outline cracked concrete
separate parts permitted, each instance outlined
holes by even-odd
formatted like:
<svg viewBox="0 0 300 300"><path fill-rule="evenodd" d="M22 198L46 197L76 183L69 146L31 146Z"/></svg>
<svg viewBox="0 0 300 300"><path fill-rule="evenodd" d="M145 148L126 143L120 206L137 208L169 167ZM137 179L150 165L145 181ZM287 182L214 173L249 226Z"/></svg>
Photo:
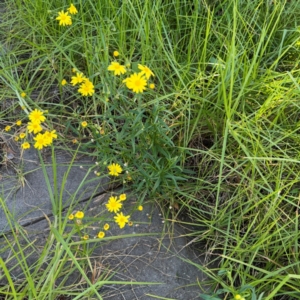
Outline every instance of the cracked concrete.
<svg viewBox="0 0 300 300"><path fill-rule="evenodd" d="M103 240L96 239L97 232L103 227L103 223L112 220L112 215L107 212L105 204L110 196L123 192L112 185L107 177L97 178L91 169L96 164L87 156L76 157L74 161L70 153L60 150L55 152L57 167L53 173L51 152L43 153L42 157L46 166L43 172L38 153L34 148L20 153L11 145L15 157L0 169L2 196L6 204L11 224L21 224L26 233L27 238L23 242L25 246L31 243L34 250L28 257L28 263L34 265L45 246L46 242L50 235L50 225L56 216L54 207L67 211L69 207L75 211L81 209L85 212L85 217L89 225L84 230L89 236L89 242L94 248L91 260L94 270L87 270L87 274L97 280L96 274L103 274L104 270L112 276L109 280L132 282L132 284L105 284L99 291L103 298L111 300L158 299L199 299L200 290L197 283L205 279L204 274L195 266L187 261L202 264L204 260L188 246L184 230L175 222L169 222L163 219L162 214L156 204L152 202L145 203L143 211L131 210L138 204L134 194L128 193L128 198L124 203L125 214L130 214L134 225L128 226L121 230L114 222L110 222L111 227ZM0 247L5 247L5 238L10 239L8 220L2 206L0 210ZM11 275L14 280L20 281L24 278L19 268L12 269L14 261L10 256L11 252L4 251L1 255L11 269ZM82 282L80 275L74 273L69 279L71 283ZM4 273L0 273L0 283L5 281ZM45 180L45 173L49 178L50 190ZM68 221L68 231L72 229L72 222ZM133 284L136 282L146 282L155 284ZM76 233L71 240L80 240ZM55 195L55 182L57 182L57 195ZM59 189L64 181L62 193ZM61 233L63 238L67 232Z"/></svg>

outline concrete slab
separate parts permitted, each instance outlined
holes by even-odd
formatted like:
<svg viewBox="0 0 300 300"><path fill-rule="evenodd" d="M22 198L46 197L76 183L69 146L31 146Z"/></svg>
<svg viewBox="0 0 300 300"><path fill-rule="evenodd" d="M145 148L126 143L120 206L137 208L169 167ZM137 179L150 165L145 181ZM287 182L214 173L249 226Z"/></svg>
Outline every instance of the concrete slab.
<svg viewBox="0 0 300 300"><path fill-rule="evenodd" d="M105 285L99 289L100 295L106 300L158 299L199 299L200 290L197 284L205 279L205 275L197 268L182 259L190 260L199 264L203 263L202 258L189 247L187 247L187 240L184 236L184 231L177 223L167 225L168 220L164 220L159 209L153 202L145 204L142 212L134 209L139 201L132 195L125 201L123 211L125 215L130 214L133 225L120 229L113 221L113 214L107 212L105 204L111 195L117 195L122 192L117 190L111 193L106 193L87 201L82 202L74 206L74 210L81 210L85 212L85 216L82 222L87 225L82 227L85 234L89 234L89 240L84 243L76 232L72 237L72 241L82 241L81 246L72 252L78 260L85 259L83 247L95 248L89 258L92 269L84 270L91 281L92 277L94 281L101 280L100 275L108 273L110 280L132 282L147 282L160 283L156 285L113 284ZM24 246L29 245L27 261L29 265L34 265L40 254L45 250L46 240L53 236L50 230L48 221L45 219L23 228L26 230L26 238L23 242ZM10 273L15 282L24 282L21 268L15 266L16 262L10 259L11 251L7 251L5 255L1 254L7 267L11 269ZM75 286L80 285L83 289L87 287L85 279L76 272L72 271L67 284ZM110 223L110 228L106 233L106 238L102 239L96 238L98 231L102 230L104 223ZM69 237L74 221L68 221L68 228L59 236L65 240ZM53 250L60 241L57 240L53 245ZM49 219L53 225L53 217ZM4 240L0 239L0 247ZM144 236L151 233L153 236Z"/></svg>
<svg viewBox="0 0 300 300"><path fill-rule="evenodd" d="M20 252L13 240L17 238L21 244L28 265L37 277L47 270L53 256L52 248L62 247L58 238L51 231L51 226L56 227L58 233L60 229L55 220L57 213L53 210L53 206L62 211L62 217L68 224L64 231L59 233L61 239L71 238L71 242L79 242L79 246L72 252L78 260L89 259L91 268L84 270L91 281L103 280L102 276L112 276L109 280L124 282L147 282L158 283L157 285L107 284L98 289L104 300L158 299L199 299L200 288L197 284L205 279L204 274L196 267L186 261L202 264L204 260L189 247L184 231L177 223L164 220L162 214L153 201L144 205L143 211L138 211L139 199L133 194L128 194L123 209L124 215L130 215L133 225L120 229L113 219L114 214L108 212L105 205L110 195L118 195L125 190L116 190L116 185L112 184L107 176L97 177L94 173L95 163L88 155L80 155L61 150L55 150L56 171L53 171L52 153L49 149L41 153L45 168L43 172L40 156L34 148L20 153L15 144L11 143L3 150L7 161L0 167L0 185L5 205L0 206L0 253L12 279L20 289L24 288L24 271L12 251ZM68 259L62 270L62 274L57 274L54 281L56 286L60 285L64 276L69 278L62 284L84 289L89 285ZM80 233L72 231L75 222L67 219L69 212L84 211L85 215ZM98 239L97 234L106 222L111 225L104 239ZM50 251L41 268L35 269L43 251ZM17 237L9 233L11 228L8 223L21 225L16 232ZM7 283L5 274L0 271L0 286ZM82 234L89 234L89 241L82 241ZM84 252L84 246L91 250L88 254ZM9 221L6 217L5 208L9 213ZM49 177L49 187L44 177ZM52 238L53 244L48 244Z"/></svg>
<svg viewBox="0 0 300 300"><path fill-rule="evenodd" d="M40 218L45 214L50 215L55 207L60 208L68 206L74 201L79 202L88 199L89 197L97 195L110 188L109 178L107 176L97 177L90 168L95 168L95 162L88 155L76 154L60 150L55 151L56 172L53 169L53 165L51 149L41 152L46 171L49 181L49 186L47 185L40 158L36 149L31 149L21 152L15 144L11 143L7 147L8 151L4 151L5 162L0 168L0 194L3 198L7 207L14 219L14 221L24 225L34 222ZM0 207L0 233L9 230L4 212L2 207ZM57 185L56 189L54 181Z"/></svg>

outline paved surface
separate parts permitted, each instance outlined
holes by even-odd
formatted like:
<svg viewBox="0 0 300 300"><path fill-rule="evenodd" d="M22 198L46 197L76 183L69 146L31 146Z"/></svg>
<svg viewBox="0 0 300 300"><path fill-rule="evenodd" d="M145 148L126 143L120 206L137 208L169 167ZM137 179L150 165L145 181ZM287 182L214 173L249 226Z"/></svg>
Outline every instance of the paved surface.
<svg viewBox="0 0 300 300"><path fill-rule="evenodd" d="M47 174L53 195L50 195L40 159L35 149L29 149L21 153L13 143L9 143L9 149L11 154L4 153L4 157L9 157L13 155L13 159L4 158L5 164L0 167L0 186L4 200L6 203L15 220L21 224L30 224L46 214L48 215L53 213L53 209L52 200L58 205L62 200L62 207L66 207L73 202L79 202L101 193L105 191L109 186L109 179L96 177L92 170L89 173L89 168L95 166L95 162L91 160L88 156L77 155L69 171L68 169L74 157L69 153L57 150L55 153L57 166L56 171L56 181L54 179L51 152L48 150L42 154L43 160L47 170ZM3 210L0 210L0 233L9 229ZM55 193L54 181L57 182L57 193ZM59 193L63 184L63 193Z"/></svg>
<svg viewBox="0 0 300 300"><path fill-rule="evenodd" d="M134 195L128 194L128 198L124 203L125 214L131 214L132 226L127 226L122 230L113 222L108 222L113 216L106 211L105 204L110 196L123 192L115 188L109 183L109 179L96 177L93 172L86 176L89 168L96 164L87 156L76 157L74 164L69 171L63 191L55 201L62 201L62 208L76 210L82 209L85 213L84 221L89 219L90 225L85 229L91 240L95 237L106 221L112 226L105 236L113 238L112 240L96 240L88 242L95 247L91 260L97 274L104 274L108 269L112 276L111 280L119 281L146 282L160 283L156 285L105 285L99 291L105 300L113 300L154 299L158 296L162 299L199 299L200 290L197 284L197 280L201 282L205 276L196 268L182 259L186 259L201 264L201 260L187 244L183 229L176 224L166 228L167 220L163 219L160 211L154 203L145 204L143 211L131 211L137 204L137 200ZM28 240L24 242L24 247L32 240L32 250L27 259L28 263L34 265L50 236L50 231L48 219L53 221L53 214L51 200L37 151L33 149L26 151L21 155L16 147L9 145L15 156L0 168L0 172L2 193L8 209L11 215L10 219L23 225ZM58 187L62 184L73 156L68 153L56 151ZM4 235L8 239L9 226L2 207L0 213L0 247L5 247ZM22 281L23 275L17 266L10 274L15 281ZM8 251L1 254L8 267L17 262L9 259L12 252ZM69 279L72 284L82 282L82 278L77 274L72 274ZM46 169L53 189L53 172L50 164ZM43 153L44 163L51 164L51 153ZM0 271L0 285L3 280L3 275ZM72 238L76 241L80 238L75 234ZM69 230L72 223L68 220ZM71 197L75 192L77 197Z"/></svg>

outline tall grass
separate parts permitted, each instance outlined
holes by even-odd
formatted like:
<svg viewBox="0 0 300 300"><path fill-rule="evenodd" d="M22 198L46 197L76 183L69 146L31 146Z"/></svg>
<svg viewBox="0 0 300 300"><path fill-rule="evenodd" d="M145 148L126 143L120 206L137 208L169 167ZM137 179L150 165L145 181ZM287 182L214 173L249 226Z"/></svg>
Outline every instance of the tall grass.
<svg viewBox="0 0 300 300"><path fill-rule="evenodd" d="M121 1L73 1L79 11L70 27L60 27L55 19L58 12L70 4L65 1L6 1L7 9L2 22L1 78L2 82L1 99L13 99L12 104L1 110L0 115L8 122L14 118L20 104L28 110L37 107L48 109L54 126L64 138L76 137L85 138L78 128L78 120L83 118L102 126L104 121L116 129L106 136L109 147L102 146L103 161L114 159L130 162L135 176L132 185L142 199L151 194L168 206L173 205L178 211L171 216L174 220L182 213L188 213L196 230L190 234L205 245L215 268L198 266L211 276L214 290L222 287L222 298L227 299L240 293L247 299L261 295L262 299L299 299L298 274L298 232L299 186L298 182L299 66L299 49L300 31L298 27L300 18L298 1L241 1L186 1L182 0L152 1L131 0ZM131 63L134 69L138 63L147 64L155 73L156 91L147 93L136 102L122 92L106 70L114 50L119 50L123 63ZM97 92L90 98L82 98L71 88L65 89L59 85L63 78L70 77L72 68L77 68L94 81ZM97 156L98 146L87 144L88 148L94 150L93 155ZM24 99L19 95L24 90L29 96ZM68 147L62 138L62 148ZM145 126L143 135L138 129Z"/></svg>

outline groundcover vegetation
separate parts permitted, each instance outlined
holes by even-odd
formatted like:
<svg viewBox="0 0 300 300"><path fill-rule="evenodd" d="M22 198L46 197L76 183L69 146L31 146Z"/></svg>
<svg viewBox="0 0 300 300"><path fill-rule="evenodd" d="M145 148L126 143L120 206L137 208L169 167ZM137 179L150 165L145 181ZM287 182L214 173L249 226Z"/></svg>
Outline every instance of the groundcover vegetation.
<svg viewBox="0 0 300 300"><path fill-rule="evenodd" d="M152 199L164 207L167 221L182 222L180 216L188 214L193 229L190 233L192 246L205 250L208 264L197 266L209 276L209 282L199 282L199 295L205 299L300 299L299 275L299 229L298 218L300 187L299 182L299 104L300 2L295 0L253 1L233 0L191 1L177 0L157 1L137 0L115 1L86 0L70 1L13 0L3 2L0 27L1 135L14 140L23 152L32 146L42 153L45 148L75 150L94 157L97 162L94 172L96 176L109 176L122 185L128 186L140 199L138 209L142 209L143 199ZM63 215L56 206L55 214L60 216L52 231L57 243L66 250L62 258L58 246L53 247L54 258L48 269L56 268L58 263L71 257L74 263L73 268L84 274L84 262L77 262L70 249L75 245L71 239L64 240L59 234L74 215ZM30 272L21 249L14 253L26 276L33 299L46 299L51 293L51 281L35 284L40 272ZM4 261L0 260L3 278L8 281L0 290L6 299L21 299L28 291L26 287L17 288ZM122 199L114 198L108 205L120 227L128 226L129 218L119 211ZM72 291L75 300L87 295L101 297L101 282L93 283L87 279L88 287L85 291ZM68 295L63 279L58 294ZM78 211L75 226L80 225L84 212ZM61 273L67 277L68 263L60 265ZM202 294L206 285L210 287L210 293ZM99 240L105 236L105 231L98 234ZM49 249L42 254L48 256Z"/></svg>

